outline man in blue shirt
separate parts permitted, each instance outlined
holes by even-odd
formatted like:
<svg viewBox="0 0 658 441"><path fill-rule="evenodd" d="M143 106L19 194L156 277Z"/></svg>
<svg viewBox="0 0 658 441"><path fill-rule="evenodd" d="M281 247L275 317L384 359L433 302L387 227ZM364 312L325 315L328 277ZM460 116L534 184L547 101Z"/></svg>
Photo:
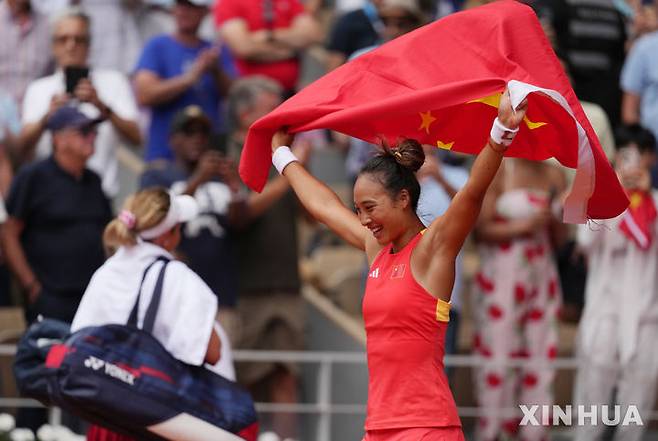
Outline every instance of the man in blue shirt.
<svg viewBox="0 0 658 441"><path fill-rule="evenodd" d="M623 68L621 78L621 86L623 90L622 107L622 122L627 125L640 124L652 132L658 140L658 59L655 55L658 51L658 30L641 37L636 41L628 55ZM658 166L654 166L652 170L652 179L654 188L658 187Z"/></svg>
<svg viewBox="0 0 658 441"><path fill-rule="evenodd" d="M172 10L176 25L174 34L156 36L146 44L135 69L135 90L139 104L150 108L151 116L145 153L147 162L157 159L173 159L173 155L169 142L169 129L173 117L180 110L190 105L199 105L211 121L213 134L223 132L223 122L221 101L230 86L233 69L229 52L198 37L199 28L213 0L177 0Z"/></svg>

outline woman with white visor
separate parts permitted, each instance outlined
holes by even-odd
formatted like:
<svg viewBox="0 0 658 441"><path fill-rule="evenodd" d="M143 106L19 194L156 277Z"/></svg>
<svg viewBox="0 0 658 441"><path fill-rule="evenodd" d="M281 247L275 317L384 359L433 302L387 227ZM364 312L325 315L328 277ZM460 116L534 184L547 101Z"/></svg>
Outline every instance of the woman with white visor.
<svg viewBox="0 0 658 441"><path fill-rule="evenodd" d="M190 196L173 194L162 188L149 188L141 191L128 198L118 217L109 223L105 230L103 240L106 248L113 254L94 274L85 292L72 323L71 333L84 327L126 323L135 301L142 277L146 268L159 258L164 257L171 260L165 273L161 299L152 334L176 358L191 365L201 365L205 363L208 368L228 379L236 380L228 338L215 319L217 310L217 298L200 277L171 254L181 239L180 225L194 218L198 212L196 201ZM156 262L147 274L143 284L137 324L141 325L159 273L164 263ZM125 441L131 439L94 426L88 434L88 440Z"/></svg>

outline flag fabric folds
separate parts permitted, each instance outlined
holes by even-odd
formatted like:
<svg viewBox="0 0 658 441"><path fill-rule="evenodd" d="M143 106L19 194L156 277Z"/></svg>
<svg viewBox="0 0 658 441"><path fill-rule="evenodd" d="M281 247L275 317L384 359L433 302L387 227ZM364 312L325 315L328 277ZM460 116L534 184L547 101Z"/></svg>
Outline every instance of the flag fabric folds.
<svg viewBox="0 0 658 441"><path fill-rule="evenodd" d="M649 192L637 190L632 190L629 195L630 197L630 205L624 214L620 223L619 227L623 234L642 250L647 251L652 244L655 221L658 215L653 197Z"/></svg>
<svg viewBox="0 0 658 441"><path fill-rule="evenodd" d="M248 133L240 164L240 175L248 186L259 192L265 185L271 163L271 137L280 126L288 126L291 133L321 128L331 129L374 143L384 139L393 144L402 137L414 138L425 144L464 153L477 154L486 144L502 91L509 85L513 105L517 105L527 96L529 105L526 117L515 140L505 155L538 160L554 157L563 165L577 170L573 186L565 202L564 220L568 222L584 222L589 218L610 218L619 215L628 206L628 200L605 156L586 116L532 9L516 1L504 0L451 15L392 41L338 68L306 87L269 114L254 123Z"/></svg>

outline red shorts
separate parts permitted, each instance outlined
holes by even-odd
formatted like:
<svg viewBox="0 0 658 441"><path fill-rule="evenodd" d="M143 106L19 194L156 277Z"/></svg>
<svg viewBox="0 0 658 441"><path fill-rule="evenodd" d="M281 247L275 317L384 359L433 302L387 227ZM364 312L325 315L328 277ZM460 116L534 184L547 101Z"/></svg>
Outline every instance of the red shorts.
<svg viewBox="0 0 658 441"><path fill-rule="evenodd" d="M413 428L393 429L377 430L367 431L365 436L362 441L464 441L464 435L461 427L453 426L448 427L432 428Z"/></svg>

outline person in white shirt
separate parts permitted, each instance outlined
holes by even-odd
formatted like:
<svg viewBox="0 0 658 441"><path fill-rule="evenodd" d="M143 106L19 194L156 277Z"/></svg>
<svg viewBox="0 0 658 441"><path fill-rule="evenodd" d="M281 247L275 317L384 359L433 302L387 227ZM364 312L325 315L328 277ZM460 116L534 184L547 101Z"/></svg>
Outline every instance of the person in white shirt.
<svg viewBox="0 0 658 441"><path fill-rule="evenodd" d="M235 377L229 345L222 329L215 321L218 299L200 277L171 254L178 245L181 237L180 224L194 218L198 213L198 205L192 197L186 195L175 196L159 186L139 191L128 199L119 215L107 225L103 238L105 247L114 253L94 274L83 296L71 326L72 333L86 326L98 326L113 323L126 323L131 309L134 303L144 270L161 255L171 260L165 275L161 302L153 331L154 335L174 357L186 363L195 365L210 364L213 370L230 379ZM158 263L148 273L144 281L141 300L139 324L149 302L160 267Z"/></svg>
<svg viewBox="0 0 658 441"><path fill-rule="evenodd" d="M57 65L57 71L52 75L35 80L28 86L23 103L22 128L19 140L18 156L21 161L27 161L35 157L42 158L49 155L51 146L50 135L45 132L45 123L51 113L62 105L73 100L83 103L81 109L91 118L100 118L105 121L99 125L94 154L89 161L89 167L101 176L104 191L110 197L115 197L119 190L118 171L117 146L122 143L133 145L141 145L141 136L137 122L138 111L130 85L126 77L118 71L95 69L90 69L88 77L79 80L72 93L66 93L66 80L64 72L67 67L86 67L91 43L89 18L77 8L71 8L63 11L53 22L52 43L53 52Z"/></svg>
<svg viewBox="0 0 658 441"><path fill-rule="evenodd" d="M229 340L223 329L215 320L217 309L217 297L198 275L171 254L179 244L181 237L181 223L192 220L198 213L198 206L193 197L185 195L175 195L160 187L153 187L139 192L128 198L117 218L111 221L105 229L103 240L108 252L115 252L94 274L83 296L71 326L71 333L86 327L113 324L126 324L135 301L145 269L160 257L170 259L165 274L162 289L162 294L153 329L153 335L172 356L183 362L193 365L202 365L230 380L235 381L235 373ZM150 303L155 284L163 263L155 263L147 273L142 285L138 319L138 326L142 326L146 309ZM88 435L91 440L107 439L108 430L94 425Z"/></svg>
<svg viewBox="0 0 658 441"><path fill-rule="evenodd" d="M638 441L642 439L655 402L658 383L658 356L655 348L658 335L658 222L656 210L658 203L658 190L651 188L650 168L656 163L656 140L647 130L636 125L616 130L617 146L615 169L631 201L629 208L618 217L579 226L577 241L588 257L588 274L585 293L585 305L579 328L577 343L577 354L580 362L574 392L576 404L583 405L586 412L590 412L592 406L597 406L594 425L585 417L586 424L578 426L574 437L575 441L592 441L604 438L606 426L603 422L612 420L617 414L622 422L633 405L644 424L617 424L614 441ZM601 405L608 405L611 414L605 415Z"/></svg>

